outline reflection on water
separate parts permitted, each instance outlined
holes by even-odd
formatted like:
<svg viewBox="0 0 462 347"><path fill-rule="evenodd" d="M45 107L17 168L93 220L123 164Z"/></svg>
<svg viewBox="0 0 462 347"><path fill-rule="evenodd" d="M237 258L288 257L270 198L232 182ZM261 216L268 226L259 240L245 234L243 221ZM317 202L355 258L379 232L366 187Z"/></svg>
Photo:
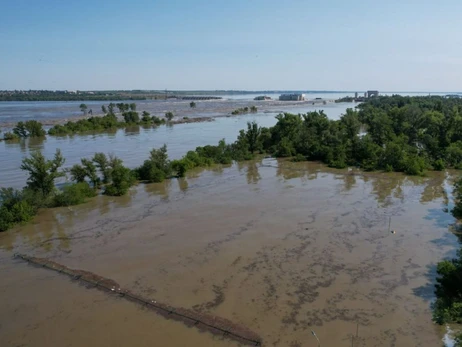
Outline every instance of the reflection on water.
<svg viewBox="0 0 462 347"><path fill-rule="evenodd" d="M445 187L456 173L429 173L427 177L410 178L398 173L384 174L332 169L317 163L293 163L286 160L264 159L232 165L193 170L186 177L155 184L139 184L125 197L98 196L85 205L41 211L33 223L0 234L0 259L8 251L24 251L39 256L49 256L69 266L86 269L116 279L127 287L156 297L175 306L192 307L243 323L263 336L265 345L294 346L301 341L309 341L312 328L326 346L347 346L358 322L361 330L355 346L438 346L444 333L432 323L429 302L433 299L434 263L454 253L456 238L447 228L453 220L449 213L441 214L453 192ZM9 332L10 339L19 345L26 338L37 338L36 331L21 326L21 319L17 319L18 328ZM172 333L189 346L220 345L217 341L195 342L186 339L189 329L179 326L172 329ZM48 334L52 329L43 322L34 322L32 310L21 314ZM116 312L133 323L143 319L125 308ZM8 288L0 287L2 297L10 296L20 289L11 284ZM73 315L62 324L62 330L68 332L77 322ZM168 345L168 338L154 332L158 345ZM388 232L388 216L392 216L392 227L397 229L396 236ZM79 335L71 346L85 344ZM70 299L65 294L61 294L60 303ZM123 329L123 323L116 323L115 330ZM50 287L56 279L47 278ZM96 340L100 333L92 330ZM89 304L91 313L97 308ZM10 269L18 265L3 265ZM103 318L97 316L95 325ZM67 306L62 312L71 312Z"/></svg>

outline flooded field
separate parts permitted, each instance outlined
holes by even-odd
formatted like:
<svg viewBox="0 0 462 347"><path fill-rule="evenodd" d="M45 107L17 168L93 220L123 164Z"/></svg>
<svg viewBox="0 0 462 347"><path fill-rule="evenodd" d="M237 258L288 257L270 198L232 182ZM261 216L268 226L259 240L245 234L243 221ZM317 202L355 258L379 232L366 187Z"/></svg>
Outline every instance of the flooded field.
<svg viewBox="0 0 462 347"><path fill-rule="evenodd" d="M331 112L333 117L339 117L346 107L354 107L356 103L349 103L338 105L331 101L345 95L343 94L325 94L326 99L315 99L315 95L307 101L278 101L278 95L273 95L274 100L266 101L253 101L254 95L247 95L243 98L237 98L202 101L196 101L196 107L191 109L189 100L142 100L136 101L126 100L125 103L136 102L138 112L147 111L156 116L163 117L166 112L173 112L178 120L185 116L192 118L201 117L213 117L230 115L236 108L255 106L263 113L278 113L284 110L290 113L290 110L304 112L322 107ZM33 119L40 121L45 125L51 125L77 119L84 118L79 106L83 102L79 101L61 102L46 101L42 102L0 102L0 127L10 128L20 121L25 121ZM88 106L88 111L92 110L93 115L102 114L101 105L108 105L111 101L89 101L84 103ZM115 104L122 102L116 100Z"/></svg>
<svg viewBox="0 0 462 347"><path fill-rule="evenodd" d="M80 161L84 157L92 157L95 152L113 153L123 160L128 167L133 168L142 164L144 160L148 158L150 150L167 144L170 158L175 159L180 158L190 150L194 150L198 146L215 145L223 138L230 143L235 141L240 130L246 128L248 122L256 121L260 126L265 127L273 126L276 122L276 113L260 113L228 117L218 117L212 122L180 124L171 126L147 127L137 126L115 130L110 134L106 133L68 136L60 137L48 136L44 138L34 138L17 141L6 141L0 142L0 161L3 165L0 169L0 187L9 187L20 188L25 185L27 175L19 169L22 159L34 151L41 150L47 158L52 158L57 148L61 149L63 155L66 159L65 167L69 168ZM338 116L353 104L333 104L328 117L340 117ZM300 109L285 108L286 112L307 112L299 107Z"/></svg>
<svg viewBox="0 0 462 347"><path fill-rule="evenodd" d="M454 255L457 240L448 227L454 220L445 210L451 206L452 173L431 172L428 177L411 178L397 173L364 174L356 171L332 170L315 163L294 163L266 159L207 170L192 172L185 179L173 180L160 184L139 185L126 196L118 198L101 196L84 205L42 211L31 224L0 234L0 267L3 279L0 283L0 345L69 346L234 346L238 344L165 319L136 305L78 285L58 274L33 267L12 258L14 251L49 258L66 266L87 270L113 279L126 288L161 302L222 317L247 327L262 336L264 346L318 346L311 330L315 331L324 347L402 346L441 346L445 330L431 322L430 304L433 299L433 285L436 261ZM391 234L388 229L389 216L395 233Z"/></svg>

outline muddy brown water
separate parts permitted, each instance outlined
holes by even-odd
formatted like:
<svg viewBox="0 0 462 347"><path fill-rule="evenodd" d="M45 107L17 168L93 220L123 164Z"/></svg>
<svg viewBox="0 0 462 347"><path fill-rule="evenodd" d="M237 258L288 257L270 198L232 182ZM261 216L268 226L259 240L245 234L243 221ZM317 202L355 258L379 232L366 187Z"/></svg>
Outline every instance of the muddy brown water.
<svg viewBox="0 0 462 347"><path fill-rule="evenodd" d="M448 226L455 221L445 210L452 203L450 186L457 173L431 173L425 178L412 178L399 174L364 174L356 171L334 170L315 163L293 163L266 159L236 165L192 172L187 178L163 183L137 186L126 197L114 198L100 196L83 205L42 211L32 223L0 234L0 346L238 346L235 342L213 336L163 318L134 304L76 284L59 274L31 266L12 258L14 251L47 258L70 267L84 269L113 279L124 287L161 302L220 316L247 327L262 336L264 346L317 346L311 330L315 331L323 346L353 346L389 346L440 346L445 330L431 322L430 304L432 300L435 265L441 258L453 256L458 242ZM388 232L388 219L391 215L395 235Z"/></svg>

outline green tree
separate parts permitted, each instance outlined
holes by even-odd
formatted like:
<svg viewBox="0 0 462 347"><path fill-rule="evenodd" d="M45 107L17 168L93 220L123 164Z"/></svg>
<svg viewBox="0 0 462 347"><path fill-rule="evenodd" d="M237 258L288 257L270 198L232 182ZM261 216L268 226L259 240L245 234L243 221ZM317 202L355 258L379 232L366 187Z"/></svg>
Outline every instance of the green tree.
<svg viewBox="0 0 462 347"><path fill-rule="evenodd" d="M115 107L114 103L111 102L108 106L108 113L112 115L114 115L114 107Z"/></svg>
<svg viewBox="0 0 462 347"><path fill-rule="evenodd" d="M81 113L82 111L85 116L87 113L87 108L88 108L86 104L82 103L82 105L81 103L79 107L81 111Z"/></svg>
<svg viewBox="0 0 462 347"><path fill-rule="evenodd" d="M104 194L114 196L121 196L126 194L131 186L134 184L135 180L131 170L127 168L120 164L119 164L112 168L111 175L112 181L110 185L106 186Z"/></svg>
<svg viewBox="0 0 462 347"><path fill-rule="evenodd" d="M139 115L136 111L128 111L123 113L124 121L129 124L138 124L140 120Z"/></svg>
<svg viewBox="0 0 462 347"><path fill-rule="evenodd" d="M251 122L253 123L249 122L247 124L247 128L246 137L248 145L249 151L249 152L253 154L257 149L258 147L258 143L261 132L261 129L255 121Z"/></svg>
<svg viewBox="0 0 462 347"><path fill-rule="evenodd" d="M100 172L103 178L103 183L105 184L109 183L109 182L111 178L111 169L109 161L107 157L104 153L98 152L97 152L92 159L92 160L96 165L97 168Z"/></svg>
<svg viewBox="0 0 462 347"><path fill-rule="evenodd" d="M190 104L190 108L195 108L196 107L196 103L193 101L191 101Z"/></svg>
<svg viewBox="0 0 462 347"><path fill-rule="evenodd" d="M142 115L141 121L144 123L151 123L152 121L152 119L149 112L145 111L144 112L143 110Z"/></svg>
<svg viewBox="0 0 462 347"><path fill-rule="evenodd" d="M21 166L21 170L27 171L29 176L27 182L27 186L32 190L40 193L44 197L49 196L55 188L55 181L57 178L65 176L65 172L61 168L65 161L65 160L58 148L52 160L47 160L40 151L35 152L31 154L30 158L24 158Z"/></svg>
<svg viewBox="0 0 462 347"><path fill-rule="evenodd" d="M26 222L32 219L32 218L36 213L36 207L26 200L24 193L21 191L15 190L12 188L0 188L0 232L5 231L12 227L16 224Z"/></svg>
<svg viewBox="0 0 462 347"><path fill-rule="evenodd" d="M102 105L101 108L103 114L106 114L107 112L106 106L104 105Z"/></svg>
<svg viewBox="0 0 462 347"><path fill-rule="evenodd" d="M454 192L455 200L456 201L455 206L452 211L452 213L456 218L461 219L462 219L462 178L460 178L456 183L454 188Z"/></svg>
<svg viewBox="0 0 462 347"><path fill-rule="evenodd" d="M35 120L30 120L25 122L19 121L14 129L13 127L13 133L18 137L24 138L29 137L42 137L46 135L46 131L43 128L41 123Z"/></svg>
<svg viewBox="0 0 462 347"><path fill-rule="evenodd" d="M174 118L174 114L171 112L167 112L166 114L165 112L165 117L169 122Z"/></svg>
<svg viewBox="0 0 462 347"><path fill-rule="evenodd" d="M136 103L130 103L129 108L131 111L136 111Z"/></svg>

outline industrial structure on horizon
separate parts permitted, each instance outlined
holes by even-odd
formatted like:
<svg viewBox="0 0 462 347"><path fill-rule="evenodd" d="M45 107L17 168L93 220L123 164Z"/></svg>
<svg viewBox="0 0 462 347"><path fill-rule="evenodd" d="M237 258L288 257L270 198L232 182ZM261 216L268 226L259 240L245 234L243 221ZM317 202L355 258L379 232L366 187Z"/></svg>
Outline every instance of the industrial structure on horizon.
<svg viewBox="0 0 462 347"><path fill-rule="evenodd" d="M305 101L305 94L299 94L296 93L292 94L284 94L280 95L279 100L282 101Z"/></svg>

